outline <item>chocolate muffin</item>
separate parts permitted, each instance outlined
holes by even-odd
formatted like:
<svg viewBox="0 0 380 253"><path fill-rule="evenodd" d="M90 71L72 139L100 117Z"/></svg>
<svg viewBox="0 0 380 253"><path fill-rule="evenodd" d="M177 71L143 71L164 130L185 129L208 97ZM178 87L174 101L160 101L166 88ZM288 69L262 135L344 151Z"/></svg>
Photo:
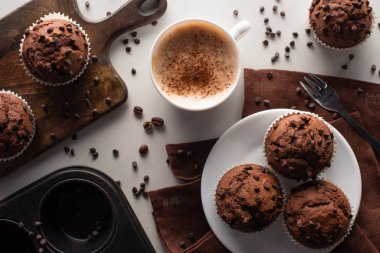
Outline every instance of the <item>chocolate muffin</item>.
<svg viewBox="0 0 380 253"><path fill-rule="evenodd" d="M228 171L221 179L217 187L215 199L216 199L217 213L232 228L244 232L253 232L262 230L276 219L280 213L283 205L282 189L276 177L270 172L268 168L253 164L247 164L235 167Z"/></svg>
<svg viewBox="0 0 380 253"><path fill-rule="evenodd" d="M373 19L373 12L368 0L313 0L310 10L309 17L310 24L320 41L330 47L342 49L355 46L366 39L370 35Z"/></svg>
<svg viewBox="0 0 380 253"><path fill-rule="evenodd" d="M316 117L306 114L299 113L286 116L274 124L269 130L265 139L265 153L269 164L279 173L285 177L297 180L306 180L310 178L314 178L325 168L330 166L330 162L334 151L334 144L333 135L323 121Z"/></svg>
<svg viewBox="0 0 380 253"><path fill-rule="evenodd" d="M291 194L286 203L284 217L288 231L293 238L300 243L308 247L318 249L328 247L334 244L344 237L350 227L350 221L352 217L350 205L348 200L344 194L339 188L332 184L322 180L320 181L311 181L303 184L293 189Z"/></svg>
<svg viewBox="0 0 380 253"><path fill-rule="evenodd" d="M18 97L9 93L0 92L0 160L5 160L13 157L19 154L30 142L33 137L34 133L34 119L30 111L25 103Z"/></svg>
<svg viewBox="0 0 380 253"><path fill-rule="evenodd" d="M22 44L22 56L24 63L31 74L39 80L45 83L54 84L64 83L76 78L87 64L89 52L85 34L83 34L77 25L65 20L54 19L54 20L39 21L32 29L27 29L25 33L25 38Z"/></svg>

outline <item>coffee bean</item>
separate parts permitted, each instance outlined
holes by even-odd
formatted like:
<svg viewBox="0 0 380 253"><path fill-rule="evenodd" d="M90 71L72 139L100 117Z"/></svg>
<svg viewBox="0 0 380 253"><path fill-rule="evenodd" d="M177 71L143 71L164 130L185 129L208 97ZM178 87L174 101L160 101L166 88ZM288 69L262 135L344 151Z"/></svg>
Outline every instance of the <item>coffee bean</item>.
<svg viewBox="0 0 380 253"><path fill-rule="evenodd" d="M262 43L266 46L268 46L269 42L268 40L264 40Z"/></svg>
<svg viewBox="0 0 380 253"><path fill-rule="evenodd" d="M139 151L139 152L141 155L145 155L148 151L149 149L147 145L145 144L144 144L140 146Z"/></svg>
<svg viewBox="0 0 380 253"><path fill-rule="evenodd" d="M234 10L233 13L234 16L238 16L238 10Z"/></svg>
<svg viewBox="0 0 380 253"><path fill-rule="evenodd" d="M347 70L348 66L347 64L343 64L341 67L342 69Z"/></svg>
<svg viewBox="0 0 380 253"><path fill-rule="evenodd" d="M285 49L286 52L290 52L290 50L291 50L289 46L286 46Z"/></svg>
<svg viewBox="0 0 380 253"><path fill-rule="evenodd" d="M262 5L259 10L260 10L261 13L264 12L265 9Z"/></svg>
<svg viewBox="0 0 380 253"><path fill-rule="evenodd" d="M129 43L129 39L127 38L125 39L123 39L122 42L125 46L126 45Z"/></svg>
<svg viewBox="0 0 380 253"><path fill-rule="evenodd" d="M273 74L270 72L269 71L266 75L266 76L268 79L272 79L273 78Z"/></svg>
<svg viewBox="0 0 380 253"><path fill-rule="evenodd" d="M275 4L272 8L273 11L276 12L277 12L278 8L277 4L276 6Z"/></svg>
<svg viewBox="0 0 380 253"><path fill-rule="evenodd" d="M112 153L113 151L113 155L116 159L116 157L119 157L119 150L115 149L113 149Z"/></svg>
<svg viewBox="0 0 380 253"><path fill-rule="evenodd" d="M309 34L311 33L311 29L310 28L306 28L305 31L308 35Z"/></svg>
<svg viewBox="0 0 380 253"><path fill-rule="evenodd" d="M261 101L261 97L257 96L256 98L255 96L255 104L259 105Z"/></svg>
<svg viewBox="0 0 380 253"><path fill-rule="evenodd" d="M298 33L297 32L293 32L292 34L294 38L298 38Z"/></svg>
<svg viewBox="0 0 380 253"><path fill-rule="evenodd" d="M151 119L151 123L152 121L153 125L158 126L163 126L164 124L164 120L162 118L158 117L154 117Z"/></svg>
<svg viewBox="0 0 380 253"><path fill-rule="evenodd" d="M94 152L93 154L92 152L92 156L94 160L98 158L99 157L99 153L98 152Z"/></svg>
<svg viewBox="0 0 380 253"><path fill-rule="evenodd" d="M136 194L138 191L139 190L135 187L133 187L132 190L133 194Z"/></svg>
<svg viewBox="0 0 380 253"><path fill-rule="evenodd" d="M146 187L145 183L140 183L140 188L145 189L145 185Z"/></svg>
<svg viewBox="0 0 380 253"><path fill-rule="evenodd" d="M50 26L47 30L48 33L52 33L53 32L53 28L51 27Z"/></svg>
<svg viewBox="0 0 380 253"><path fill-rule="evenodd" d="M268 99L265 99L263 102L264 106L269 107L271 103L270 102Z"/></svg>
<svg viewBox="0 0 380 253"><path fill-rule="evenodd" d="M71 156L75 156L75 150L72 148L71 147L70 154Z"/></svg>
<svg viewBox="0 0 380 253"><path fill-rule="evenodd" d="M375 72L377 67L375 67L377 66L373 64L372 66L371 64L371 72Z"/></svg>
<svg viewBox="0 0 380 253"><path fill-rule="evenodd" d="M281 11L280 14L282 17L286 17L284 16L286 15L284 11Z"/></svg>
<svg viewBox="0 0 380 253"><path fill-rule="evenodd" d="M281 36L281 31L279 30L277 30L276 33L278 37Z"/></svg>
<svg viewBox="0 0 380 253"><path fill-rule="evenodd" d="M96 152L96 148L94 147L93 147L89 149L89 152L92 154Z"/></svg>
<svg viewBox="0 0 380 253"><path fill-rule="evenodd" d="M131 73L132 75L136 75L136 70L133 68L132 67Z"/></svg>
<svg viewBox="0 0 380 253"><path fill-rule="evenodd" d="M266 31L272 32L272 28L269 26L267 26L266 29Z"/></svg>
<svg viewBox="0 0 380 253"><path fill-rule="evenodd" d="M307 42L307 47L312 47L313 46L313 42Z"/></svg>
<svg viewBox="0 0 380 253"><path fill-rule="evenodd" d="M130 33L131 37L135 38L137 36L137 32L135 31L133 31Z"/></svg>
<svg viewBox="0 0 380 253"><path fill-rule="evenodd" d="M99 76L95 76L93 79L94 84L98 84L100 81L100 80Z"/></svg>
<svg viewBox="0 0 380 253"><path fill-rule="evenodd" d="M89 1L85 1L85 7L88 8L89 8L90 4L90 2Z"/></svg>
<svg viewBox="0 0 380 253"><path fill-rule="evenodd" d="M152 26L156 26L158 23L158 21L154 21L150 24L152 24Z"/></svg>
<svg viewBox="0 0 380 253"><path fill-rule="evenodd" d="M106 16L110 16L112 14L109 10L107 13L106 11Z"/></svg>
<svg viewBox="0 0 380 253"><path fill-rule="evenodd" d="M145 175L143 179L145 182L148 182L150 178L149 177L148 175Z"/></svg>
<svg viewBox="0 0 380 253"><path fill-rule="evenodd" d="M126 52L129 53L131 52L131 47L126 47Z"/></svg>
<svg viewBox="0 0 380 253"><path fill-rule="evenodd" d="M290 45L292 48L295 46L295 42L293 41L292 42L291 40Z"/></svg>
<svg viewBox="0 0 380 253"><path fill-rule="evenodd" d="M141 41L139 40L141 39L135 39L133 40L136 45L139 45Z"/></svg>
<svg viewBox="0 0 380 253"><path fill-rule="evenodd" d="M140 116L143 114L143 108L139 106L135 106L134 109L134 111L135 115Z"/></svg>
<svg viewBox="0 0 380 253"><path fill-rule="evenodd" d="M70 149L68 146L65 146L64 148L64 152L67 153L69 153Z"/></svg>
<svg viewBox="0 0 380 253"><path fill-rule="evenodd" d="M92 62L94 62L94 63L98 61L98 59L97 55L92 55Z"/></svg>
<svg viewBox="0 0 380 253"><path fill-rule="evenodd" d="M264 18L264 23L268 23L269 22L269 18Z"/></svg>
<svg viewBox="0 0 380 253"><path fill-rule="evenodd" d="M143 123L143 125L144 129L148 131L151 130L152 130L153 126L153 124L151 122L147 121Z"/></svg>
<svg viewBox="0 0 380 253"><path fill-rule="evenodd" d="M354 54L349 54L349 56L348 56L350 60L353 60L354 58Z"/></svg>
<svg viewBox="0 0 380 253"><path fill-rule="evenodd" d="M138 165L136 161L134 161L132 162L132 166L135 170L138 166Z"/></svg>

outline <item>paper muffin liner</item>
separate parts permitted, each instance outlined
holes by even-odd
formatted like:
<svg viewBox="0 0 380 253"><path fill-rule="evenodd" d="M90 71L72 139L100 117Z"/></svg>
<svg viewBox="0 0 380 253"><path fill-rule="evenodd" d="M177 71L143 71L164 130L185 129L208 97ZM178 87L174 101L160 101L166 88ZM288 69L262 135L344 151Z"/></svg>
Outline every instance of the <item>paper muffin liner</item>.
<svg viewBox="0 0 380 253"><path fill-rule="evenodd" d="M280 175L269 166L265 164L258 163L245 161L243 161L231 166L222 173L220 177L215 186L214 201L214 207L217 215L220 221L229 229L231 229L238 232L246 234L253 233L261 233L265 231L270 227L277 221L280 220L283 213L284 212L286 195L286 189L283 182L279 176ZM255 165L268 168L272 174L278 181L280 185L282 193L283 200L282 203L282 207L279 214L278 215L271 223L266 226L261 230L250 232L246 232L233 228L225 221L224 221L218 213L218 209L217 207L216 200L217 188L220 181L225 174L232 169L238 166L245 165L249 165L251 164L255 164Z"/></svg>
<svg viewBox="0 0 380 253"><path fill-rule="evenodd" d="M345 240L350 234L352 230L352 227L354 223L354 218L351 218L346 232L344 236L343 236L338 240L334 243L324 248L312 248L305 245L297 241L290 233L287 227L285 220L285 207L287 202L290 195L290 193L285 196L284 203L284 208L282 224L285 232L290 240L296 245L301 248L311 250L309 251L322 252L329 252L331 251ZM336 184L331 182L327 179L322 177L317 179L319 181L325 181L339 188L346 198L349 203L349 205L351 209L351 216L354 212L355 208L352 206L350 201L346 193L341 187ZM300 184L301 185L304 183ZM297 187L300 185L296 186Z"/></svg>
<svg viewBox="0 0 380 253"><path fill-rule="evenodd" d="M273 121L268 128L265 134L263 142L263 153L267 163L272 170L277 172L269 163L269 161L265 151L266 141L267 138L270 130L271 130L273 126L281 120L289 116L299 114L306 114L317 118L323 122L329 129L330 131L333 135L333 146L334 146L332 154L330 161L330 165L329 167L327 166L320 171L316 176L317 177L323 173L325 173L328 169L332 167L333 161L335 158L337 150L336 137L333 131L333 130L332 126L321 117L317 114L305 111L293 110L293 111L282 115ZM292 178L285 177L278 173L280 175L285 178L296 181L302 181L304 180L299 180ZM313 179L311 177L304 181L305 182L310 181Z"/></svg>
<svg viewBox="0 0 380 253"><path fill-rule="evenodd" d="M60 83L50 83L40 79L32 74L27 66L24 61L22 53L23 45L26 37L24 33L22 40L21 38L21 40L19 52L19 58L24 69L28 76L38 83L41 84L52 87L55 87L67 85L74 82L75 81L83 74L87 67L89 63L90 59L91 46L88 35L87 34L83 28L75 21L69 17L62 13L58 12L54 12L47 14L34 22L32 25L27 28L32 29L37 25L37 22L41 20L43 21L55 19L59 19L67 21L72 23L77 26L80 31L84 34L85 38L85 40L88 45L87 52L88 50L87 56L85 60L85 63L80 72L74 77L68 81Z"/></svg>
<svg viewBox="0 0 380 253"><path fill-rule="evenodd" d="M325 43L319 39L316 32L314 28L311 24L310 15L309 16L309 23L311 30L312 30L314 39L321 45L329 49L340 52L345 52L350 51L354 49L359 46L363 45L371 36L374 30L375 22L376 18L377 18L374 11L372 9L372 22L370 27L371 33L366 35L365 39L360 42L356 45L351 47L345 48L339 48L330 46Z"/></svg>
<svg viewBox="0 0 380 253"><path fill-rule="evenodd" d="M26 101L26 100L17 94L11 91L7 90L0 90L0 94L9 94L14 96L20 99L26 106L29 112L30 118L31 116L32 129L32 133L30 138L26 145L24 145L24 148L16 154L10 157L4 158L0 158L0 163L3 162L7 162L12 160L22 155L32 142L36 131L36 122L35 117L32 110Z"/></svg>

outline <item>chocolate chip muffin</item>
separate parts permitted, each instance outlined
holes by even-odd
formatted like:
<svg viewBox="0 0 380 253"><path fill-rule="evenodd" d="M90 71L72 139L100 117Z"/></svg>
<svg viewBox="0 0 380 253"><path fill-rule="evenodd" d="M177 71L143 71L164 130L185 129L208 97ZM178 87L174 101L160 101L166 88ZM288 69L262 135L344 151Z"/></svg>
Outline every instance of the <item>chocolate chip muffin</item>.
<svg viewBox="0 0 380 253"><path fill-rule="evenodd" d="M85 34L84 35L77 25L65 20L54 19L54 20L39 21L32 29L27 29L25 33L25 38L22 44L22 57L25 65L31 74L39 80L45 83L54 84L58 84L67 82L78 76L87 64L89 52Z"/></svg>
<svg viewBox="0 0 380 253"><path fill-rule="evenodd" d="M291 194L286 203L284 217L287 229L293 238L300 243L308 247L318 249L328 247L339 241L348 231L350 227L350 221L352 218L350 205L348 200L344 194L339 188L332 184L322 180L320 181L311 181L303 184L293 189Z"/></svg>
<svg viewBox="0 0 380 253"><path fill-rule="evenodd" d="M0 161L8 159L13 157L17 155L26 148L29 144L34 134L34 119L26 104L18 97L9 93L0 92Z"/></svg>
<svg viewBox="0 0 380 253"><path fill-rule="evenodd" d="M355 46L366 39L370 35L373 19L373 12L368 0L314 0L311 5L309 17L310 23L316 35L322 43L325 43L328 47L343 49Z"/></svg>
<svg viewBox="0 0 380 253"><path fill-rule="evenodd" d="M334 151L334 144L333 135L323 121L318 118L307 114L299 113L297 114L291 114L281 119L270 128L265 138L265 153L269 164L279 173L285 177L297 180L305 180L316 177L323 169L330 166L330 162Z"/></svg>
<svg viewBox="0 0 380 253"><path fill-rule="evenodd" d="M222 177L217 187L215 199L216 199L217 213L232 228L244 232L253 232L262 230L276 219L280 213L283 205L282 189L276 177L270 172L268 168L253 164L247 164L234 167Z"/></svg>

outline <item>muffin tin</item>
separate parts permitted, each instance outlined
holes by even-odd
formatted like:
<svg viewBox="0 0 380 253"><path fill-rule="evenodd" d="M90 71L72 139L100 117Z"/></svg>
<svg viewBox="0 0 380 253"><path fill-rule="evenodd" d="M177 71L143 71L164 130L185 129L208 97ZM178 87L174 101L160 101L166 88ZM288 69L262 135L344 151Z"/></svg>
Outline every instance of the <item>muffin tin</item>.
<svg viewBox="0 0 380 253"><path fill-rule="evenodd" d="M29 185L0 202L0 252L32 253L37 252L60 252L81 253L110 252L114 253L123 252L155 252L123 193L118 185L110 178L102 172L86 167L69 167L54 172Z"/></svg>

